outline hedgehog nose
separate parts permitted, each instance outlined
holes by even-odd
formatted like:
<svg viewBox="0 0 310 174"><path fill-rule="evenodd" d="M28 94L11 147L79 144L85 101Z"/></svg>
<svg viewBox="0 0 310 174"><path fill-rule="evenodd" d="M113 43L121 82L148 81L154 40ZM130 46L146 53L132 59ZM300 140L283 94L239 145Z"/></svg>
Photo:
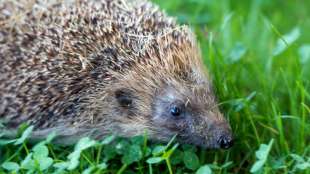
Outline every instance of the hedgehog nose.
<svg viewBox="0 0 310 174"><path fill-rule="evenodd" d="M233 146L233 140L231 136L223 135L217 140L219 141L217 141L220 147L220 148L225 149L227 149Z"/></svg>

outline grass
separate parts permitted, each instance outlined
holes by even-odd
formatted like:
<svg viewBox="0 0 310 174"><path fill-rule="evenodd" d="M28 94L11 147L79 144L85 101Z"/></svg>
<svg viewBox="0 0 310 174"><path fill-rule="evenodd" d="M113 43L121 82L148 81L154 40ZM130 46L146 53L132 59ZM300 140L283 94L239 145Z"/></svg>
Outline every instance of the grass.
<svg viewBox="0 0 310 174"><path fill-rule="evenodd" d="M189 0L185 1L173 0L155 0L169 15L177 17L179 22L189 24L197 35L203 53L204 61L210 72L218 98L221 104L221 109L229 120L236 138L235 146L227 151L209 151L186 145L180 145L172 141L166 145L156 144L150 144L145 136L128 139L117 138L111 142L115 137L111 136L100 142L84 138L74 147L59 147L51 145L48 140L32 146L23 139L1 143L7 145L0 145L0 173L14 172L25 173L83 173L186 173L217 173L221 174L234 173L310 173L310 25L310 1L302 0L295 1L265 0L240 1L218 0Z"/></svg>

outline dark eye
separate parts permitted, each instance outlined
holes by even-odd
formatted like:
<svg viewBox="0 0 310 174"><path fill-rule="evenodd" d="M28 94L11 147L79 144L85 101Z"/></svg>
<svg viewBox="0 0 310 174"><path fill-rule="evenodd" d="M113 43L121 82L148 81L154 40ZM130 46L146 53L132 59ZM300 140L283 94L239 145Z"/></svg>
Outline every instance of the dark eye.
<svg viewBox="0 0 310 174"><path fill-rule="evenodd" d="M115 92L115 96L119 104L123 107L129 107L132 103L132 97L130 92L125 90L118 90Z"/></svg>
<svg viewBox="0 0 310 174"><path fill-rule="evenodd" d="M176 116L176 117L181 115L182 110L181 109L181 108L177 106L173 106L170 108L170 112L172 116Z"/></svg>

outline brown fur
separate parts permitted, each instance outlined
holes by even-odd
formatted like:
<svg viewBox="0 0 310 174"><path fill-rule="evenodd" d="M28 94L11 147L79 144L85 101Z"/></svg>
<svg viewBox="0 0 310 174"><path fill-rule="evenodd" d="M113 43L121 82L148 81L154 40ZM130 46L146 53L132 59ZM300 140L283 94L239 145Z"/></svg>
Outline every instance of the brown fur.
<svg viewBox="0 0 310 174"><path fill-rule="evenodd" d="M5 126L12 131L25 122L36 127L32 137L41 139L54 130L62 137L75 139L87 135L97 137L104 135L112 131L124 136L132 136L142 134L146 129L152 139L166 140L178 133L181 141L212 147L217 147L216 138L223 132L230 134L230 128L218 110L211 86L202 64L198 46L190 29L186 26L180 26L176 24L174 19L167 16L151 3L140 0L63 1L26 0L20 1L0 1L0 118ZM155 115L162 110L162 99L170 95L185 103L187 108L191 108L193 117L189 120L174 122L170 119ZM121 97L129 98L129 105L122 105L117 98L118 92Z"/></svg>

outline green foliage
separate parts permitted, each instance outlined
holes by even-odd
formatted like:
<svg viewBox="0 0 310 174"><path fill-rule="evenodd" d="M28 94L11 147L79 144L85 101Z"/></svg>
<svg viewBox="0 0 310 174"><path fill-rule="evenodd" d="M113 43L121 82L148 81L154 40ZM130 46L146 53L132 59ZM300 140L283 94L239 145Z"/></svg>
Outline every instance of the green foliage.
<svg viewBox="0 0 310 174"><path fill-rule="evenodd" d="M293 166L293 171L299 170L303 171L309 168L310 168L310 159L309 155L308 157L302 157L296 154L292 154L289 156L291 156L295 163L294 168Z"/></svg>
<svg viewBox="0 0 310 174"><path fill-rule="evenodd" d="M21 168L20 167L17 163L13 162L4 162L1 167L6 170L12 172L19 172L17 171Z"/></svg>
<svg viewBox="0 0 310 174"><path fill-rule="evenodd" d="M268 145L264 144L261 144L259 149L255 152L257 160L254 164L250 170L251 173L255 173L259 171L260 170L262 170L262 168L266 161L272 146L274 140L272 139L269 143Z"/></svg>
<svg viewBox="0 0 310 174"><path fill-rule="evenodd" d="M190 151L186 151L183 156L183 160L185 165L188 169L194 170L198 168L200 164L199 165L199 160L196 154Z"/></svg>
<svg viewBox="0 0 310 174"><path fill-rule="evenodd" d="M212 171L208 165L203 165L205 166L201 166L197 171L196 174L212 174Z"/></svg>
<svg viewBox="0 0 310 174"><path fill-rule="evenodd" d="M214 173L218 174L241 173L295 173L310 174L310 31L310 1L253 0L249 1L243 0L238 1L226 0L153 0L172 16L176 16L178 22L189 24L197 35L197 39L200 44L204 61L210 73L221 110L230 122L233 131L236 138L235 145L232 149L225 151L206 150L191 146L178 144L171 140L167 145L148 142L146 136L127 139L110 136L99 142L85 137L73 147L62 147L51 144L52 136L48 140L34 144L27 143L27 138L31 132L31 126L24 130L17 139L5 139L0 132L0 173L68 173L72 174L81 173L149 173L153 174L162 173Z"/></svg>

